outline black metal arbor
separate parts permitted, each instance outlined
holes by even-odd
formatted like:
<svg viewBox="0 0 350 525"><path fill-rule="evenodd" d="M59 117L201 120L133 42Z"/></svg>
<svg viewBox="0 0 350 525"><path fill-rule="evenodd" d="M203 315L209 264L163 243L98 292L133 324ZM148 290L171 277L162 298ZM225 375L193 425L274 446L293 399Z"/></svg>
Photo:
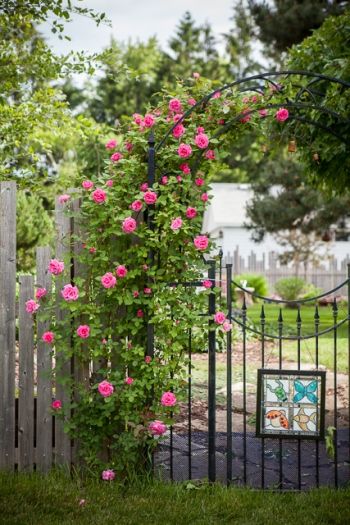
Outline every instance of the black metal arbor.
<svg viewBox="0 0 350 525"><path fill-rule="evenodd" d="M208 343L208 422L207 431L199 435L192 428L191 330L188 339L189 372L187 409L188 415L186 432L176 436L171 427L169 438L161 453L159 461L168 472L170 479L188 479L208 477L209 481L220 479L230 484L234 482L259 488L299 489L332 484L336 487L349 481L350 453L350 428L338 430L340 416L338 408L338 331L343 325L347 325L347 359L348 367L345 405L348 413L344 416L349 428L350 407L350 264L348 268L348 278L333 289L303 301L281 301L260 296L245 289L232 278L232 263L222 267L222 253L217 267L215 260L209 261L208 277L214 284L226 281L225 293L228 319L232 321L236 330L241 330L242 343L241 370L243 388L241 409L242 421L238 431L234 428L233 414L235 409L232 393L234 368L238 363L233 346L232 334L228 331L226 343L226 433L216 433L216 339L215 330L209 330ZM251 333L260 338L260 374L271 372L266 361L266 344L268 340L276 340L278 347L278 371L282 378L284 373L283 341L296 341L297 372L302 379L302 341L312 341L314 345L314 369L319 376L325 374L320 369L319 343L322 335L331 334L333 367L327 382L327 391L332 393L333 458L329 459L323 442L316 438L306 442L294 435L286 440L281 432L267 437L258 430L256 436L247 430L247 338ZM307 71L281 71L263 73L234 81L214 90L184 113L181 119L172 126L156 145L153 134L149 140L148 179L149 188L158 180L156 160L175 127L212 98L215 93L235 88L242 93L249 91L262 94L268 85L280 91L282 97L280 103L264 104L265 109L284 107L294 109L289 118L329 133L350 149L350 120L337 113L333 108L324 106L325 87L335 83L342 91L350 88L350 82ZM337 301L335 297L332 306L333 323L325 329L320 329L321 322L317 301L321 298L333 294L345 286L347 290L348 304L344 319L339 320ZM284 333L284 322L281 308L277 320L278 332L270 333L267 326L264 305L272 303L297 307L294 335ZM249 323L245 298L247 293L262 301L259 326ZM315 304L313 333L304 334L301 307L307 303ZM260 108L253 108L246 112L237 114L216 133L215 139L227 132L233 124L248 115L257 112ZM285 78L292 79L296 89L295 99L283 98L283 82ZM241 310L233 309L232 286L242 290L244 298ZM216 302L215 293L210 293L208 305L209 326L213 324ZM154 327L149 323L147 343L149 356L154 354ZM316 111L327 117L320 121L305 115L306 110ZM193 159L191 169L195 173L200 163L202 152ZM182 283L180 278L177 286L201 286L201 282ZM153 221L151 213L147 218L149 228L153 229ZM258 403L261 403L261 384L257 392ZM151 265L155 256L150 252L149 256ZM257 417L260 421L259 404L257 404Z"/></svg>

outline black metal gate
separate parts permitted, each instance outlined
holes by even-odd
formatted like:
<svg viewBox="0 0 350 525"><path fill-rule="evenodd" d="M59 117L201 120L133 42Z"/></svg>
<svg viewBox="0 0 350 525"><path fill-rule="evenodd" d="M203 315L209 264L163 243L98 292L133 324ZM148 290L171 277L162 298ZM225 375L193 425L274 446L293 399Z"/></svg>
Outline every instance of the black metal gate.
<svg viewBox="0 0 350 525"><path fill-rule="evenodd" d="M225 483L264 489L299 490L323 486L343 486L349 482L350 454L349 400L350 318L349 302L339 303L336 295L343 287L350 298L350 279L340 283L337 287L318 296L299 301L284 301L259 296L232 279L232 265L215 269L215 262L211 261L207 277L213 284L221 287L227 317L234 327L226 335L226 347L218 354L216 330L209 330L207 352L198 357L192 353L192 334L190 330L188 341L189 371L187 389L187 403L183 403L181 415L155 456L155 470L165 479L176 480L207 479L212 482L217 480ZM316 374L325 378L324 391L324 406L320 408L320 438L309 432L303 435L283 435L282 429L270 437L259 434L256 422L261 394L257 388L258 370L277 373L277 378L292 372L299 378ZM214 324L213 317L216 311L215 294L210 292L208 304L209 324ZM207 385L202 378L202 390L199 389L200 374L195 370L199 363L201 372L207 368ZM238 308L232 297L232 290L240 291L241 303ZM326 298L329 305L320 307L318 303ZM350 265L347 272L350 278Z"/></svg>

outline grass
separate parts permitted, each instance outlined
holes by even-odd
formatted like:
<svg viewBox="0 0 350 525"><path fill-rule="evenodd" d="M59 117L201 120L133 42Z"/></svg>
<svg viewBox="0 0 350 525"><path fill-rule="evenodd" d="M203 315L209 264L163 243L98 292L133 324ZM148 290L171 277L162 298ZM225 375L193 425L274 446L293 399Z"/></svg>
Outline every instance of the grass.
<svg viewBox="0 0 350 525"><path fill-rule="evenodd" d="M115 483L107 483L90 480L83 482L78 479L70 479L60 474L52 474L48 476L17 474L0 474L0 525L101 525L142 525L146 524L159 525L218 525L222 524L261 525L274 522L279 525L327 525L343 525L348 522L348 511L350 500L350 489L340 490L322 489L304 493L272 493L232 488L228 489L220 485L197 484L193 483L175 484L162 484L158 482L136 482L129 486L121 486ZM87 501L84 506L79 505L80 499Z"/></svg>

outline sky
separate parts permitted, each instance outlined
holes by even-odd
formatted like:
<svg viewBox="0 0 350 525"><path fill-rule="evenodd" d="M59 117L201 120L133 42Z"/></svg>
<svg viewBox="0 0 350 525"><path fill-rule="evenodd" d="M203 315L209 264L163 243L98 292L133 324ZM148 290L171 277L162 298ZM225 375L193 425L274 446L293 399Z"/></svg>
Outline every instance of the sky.
<svg viewBox="0 0 350 525"><path fill-rule="evenodd" d="M80 6L94 9L100 12L106 12L106 17L111 20L112 28L102 24L98 27L86 17L76 16L72 23L66 25L66 33L71 37L71 41L61 41L51 33L48 24L42 25L41 30L56 53L66 53L71 50L78 51L97 52L108 45L112 35L117 41L138 40L144 41L151 37L156 35L162 48L166 49L169 38L174 34L175 29L186 10L190 11L197 24L209 22L216 37L220 40L220 35L229 31L233 23L229 21L233 13L233 0L84 0Z"/></svg>

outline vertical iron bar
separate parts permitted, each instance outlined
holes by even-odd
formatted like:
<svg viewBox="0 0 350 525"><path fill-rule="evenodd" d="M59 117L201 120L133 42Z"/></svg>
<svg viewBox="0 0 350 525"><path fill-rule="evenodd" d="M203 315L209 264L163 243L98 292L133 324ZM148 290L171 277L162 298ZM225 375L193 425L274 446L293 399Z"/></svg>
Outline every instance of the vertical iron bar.
<svg viewBox="0 0 350 525"><path fill-rule="evenodd" d="M247 311L245 296L245 292L243 296L242 313L242 321L243 325L242 329L243 347L243 474L244 486L247 482L247 446L246 439L247 441L246 414L246 327Z"/></svg>
<svg viewBox="0 0 350 525"><path fill-rule="evenodd" d="M298 370L302 369L301 368L301 342L300 338L301 334L301 324L300 305L298 305L297 324L297 334L298 338L297 343L297 356ZM301 490L301 440L299 439L297 444L298 446L298 489Z"/></svg>
<svg viewBox="0 0 350 525"><path fill-rule="evenodd" d="M338 461L337 438L337 328L335 327L337 323L338 309L336 298L334 298L333 307L334 331L334 430L334 484L336 489L338 486Z"/></svg>
<svg viewBox="0 0 350 525"><path fill-rule="evenodd" d="M263 370L265 365L265 316L264 305L262 305L260 317L261 329L261 342L262 356L262 360L261 364ZM265 439L261 437L261 488L264 489L265 487ZM258 409L260 410L260 406Z"/></svg>
<svg viewBox="0 0 350 525"><path fill-rule="evenodd" d="M192 449L191 445L192 445L191 441L192 435L191 437L192 431L192 404L191 406L192 400L192 362L191 358L192 346L192 330L190 327L189 331L188 344L188 479L191 480L192 474Z"/></svg>
<svg viewBox="0 0 350 525"><path fill-rule="evenodd" d="M227 333L227 405L226 409L227 413L227 484L230 484L232 480L232 334L230 330ZM226 293L228 317L230 324L232 320L232 264L227 264L226 269Z"/></svg>
<svg viewBox="0 0 350 525"><path fill-rule="evenodd" d="M278 341L279 345L279 369L282 369L282 347L283 325L283 320L282 309L280 308L278 320L278 331L279 337ZM282 490L283 486L283 443L281 438L279 438L279 490Z"/></svg>
<svg viewBox="0 0 350 525"><path fill-rule="evenodd" d="M220 300L222 296L222 263L223 255L223 251L220 247L219 254L219 277L220 295Z"/></svg>
<svg viewBox="0 0 350 525"><path fill-rule="evenodd" d="M349 262L347 266L348 288L348 312L347 310L348 316L348 349L348 393L349 397L348 401L349 411L349 422L350 420L350 264ZM349 467L350 465L350 423L349 426L349 434L348 438L349 442Z"/></svg>
<svg viewBox="0 0 350 525"><path fill-rule="evenodd" d="M148 145L148 185L150 188L153 186L155 179L155 140L154 136L153 131L149 134ZM150 323L148 318L147 327L147 355L153 358L154 354L154 325ZM154 206L148 206L147 217L147 225L150 230L154 231L154 221L153 216L154 210ZM152 267L154 262L154 251L150 250L148 254L149 266Z"/></svg>
<svg viewBox="0 0 350 525"><path fill-rule="evenodd" d="M216 479L216 434L216 382L216 334L214 321L213 317L215 313L216 306L215 293L212 289L215 287L216 273L215 261L209 261L210 265L208 273L208 278L212 283L212 287L209 296L209 307L208 311L209 315L208 355L208 477L210 482L214 482Z"/></svg>
<svg viewBox="0 0 350 525"><path fill-rule="evenodd" d="M315 324L315 354L316 368L318 371L319 365L319 335L318 337L320 319L318 310L318 306L316 305L314 318ZM316 486L318 489L319 485L319 441L317 440L315 441L316 453Z"/></svg>

